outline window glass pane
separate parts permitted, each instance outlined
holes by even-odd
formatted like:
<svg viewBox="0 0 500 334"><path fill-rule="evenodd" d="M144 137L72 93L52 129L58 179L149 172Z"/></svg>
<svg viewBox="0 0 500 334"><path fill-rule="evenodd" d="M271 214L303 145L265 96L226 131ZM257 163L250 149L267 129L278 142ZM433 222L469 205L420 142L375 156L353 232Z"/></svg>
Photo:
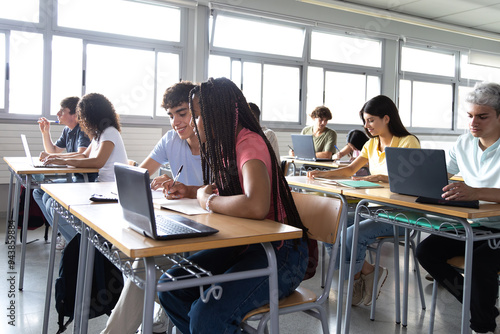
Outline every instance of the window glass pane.
<svg viewBox="0 0 500 334"><path fill-rule="evenodd" d="M335 62L348 64L369 66L376 67L381 67L381 62L382 50L380 41L359 38L353 37L349 37L313 31L312 33L311 54L312 59Z"/></svg>
<svg viewBox="0 0 500 334"><path fill-rule="evenodd" d="M60 103L62 99L71 96L81 96L82 90L82 61L83 43L81 39L70 38L66 37L54 36L52 43L52 67L51 92L50 115L56 115L60 108Z"/></svg>
<svg viewBox="0 0 500 334"><path fill-rule="evenodd" d="M341 73L328 71L326 73L325 84L325 105L329 108L332 113L332 119L329 123L336 124L361 124L361 120L358 113L366 100L366 76L359 74Z"/></svg>
<svg viewBox="0 0 500 334"><path fill-rule="evenodd" d="M233 60L232 62L231 75L231 79L237 86L241 88L241 82L242 70L241 61L237 60Z"/></svg>
<svg viewBox="0 0 500 334"><path fill-rule="evenodd" d="M90 30L99 32L114 33L129 36L157 39L167 41L180 42L180 24L181 16L180 9L169 7L155 3L146 3L137 1L109 0L104 1L100 0L74 0L70 1L58 1L58 25L71 28Z"/></svg>
<svg viewBox="0 0 500 334"><path fill-rule="evenodd" d="M155 59L154 52L139 50L88 44L87 50L86 93L95 92L103 94L113 103L116 110L119 114L128 115L132 115L153 116L154 98L154 84L152 84L155 71Z"/></svg>
<svg viewBox="0 0 500 334"><path fill-rule="evenodd" d="M28 114L40 115L42 110L42 94L43 72L43 36L40 34L25 32L12 31L10 38L10 80L9 113Z"/></svg>
<svg viewBox="0 0 500 334"><path fill-rule="evenodd" d="M366 102L367 101L376 96L380 95L381 91L381 86L380 77L376 76L367 76L366 98Z"/></svg>
<svg viewBox="0 0 500 334"><path fill-rule="evenodd" d="M261 84L262 72L262 67L260 63L243 62L243 93L248 102L252 102L260 105L261 96L262 90ZM264 116L265 114L264 110L261 110L261 119L264 120Z"/></svg>
<svg viewBox="0 0 500 334"><path fill-rule="evenodd" d="M216 21L213 46L217 47L274 54L287 56L302 57L304 40L304 29L276 24L267 23L260 21L249 20L221 15L216 16Z"/></svg>
<svg viewBox="0 0 500 334"><path fill-rule="evenodd" d="M174 84L179 81L180 77L179 62L179 54L165 53L160 52L157 56L157 96L154 100L154 105L158 107L156 107L156 116L162 116L166 117L168 116L164 108L161 106L163 95L166 89ZM143 84L148 87L154 83L154 73L148 73L147 81Z"/></svg>
<svg viewBox="0 0 500 334"><path fill-rule="evenodd" d="M473 89L473 87L459 86L458 91L459 95L458 100L458 112L456 116L457 118L457 128L459 129L463 129L467 130L468 128L469 122L470 120L467 113L469 111L469 107L467 102L465 102L465 98Z"/></svg>
<svg viewBox="0 0 500 334"><path fill-rule="evenodd" d="M449 84L441 84L421 82L414 81L413 84L412 127L442 128L451 129L452 120L453 98L453 87Z"/></svg>
<svg viewBox="0 0 500 334"><path fill-rule="evenodd" d="M12 1L2 0L0 3L0 18L28 22L39 23L39 0L22 0Z"/></svg>
<svg viewBox="0 0 500 334"><path fill-rule="evenodd" d="M468 55L461 55L461 78L464 78L476 80L492 82L500 82L500 68L491 67L487 66L483 66L472 64L468 64Z"/></svg>
<svg viewBox="0 0 500 334"><path fill-rule="evenodd" d="M315 107L323 105L323 95L324 87L323 68L315 67L309 67L307 76L307 103L306 110L309 115L313 111ZM314 123L310 117L306 117L306 125L311 125Z"/></svg>
<svg viewBox="0 0 500 334"><path fill-rule="evenodd" d="M271 65L264 65L263 97L262 120L267 121L297 122L299 117L300 97L300 69L296 67L291 67Z"/></svg>
<svg viewBox="0 0 500 334"><path fill-rule="evenodd" d="M215 55L210 55L208 65L208 76L215 78L223 77L230 78L231 76L230 57L221 56Z"/></svg>
<svg viewBox="0 0 500 334"><path fill-rule="evenodd" d="M412 94L411 89L412 82L409 80L400 80L399 87L399 103L398 108L401 119L406 128L411 126L411 102L412 104L411 98Z"/></svg>
<svg viewBox="0 0 500 334"><path fill-rule="evenodd" d="M449 54L430 51L406 47L402 47L401 68L402 71L406 71L413 72L436 75L448 76L452 77L455 73L455 62L454 54Z"/></svg>
<svg viewBox="0 0 500 334"><path fill-rule="evenodd" d="M5 107L5 73L6 52L5 41L6 41L5 34L0 34L0 87L0 109L4 109Z"/></svg>

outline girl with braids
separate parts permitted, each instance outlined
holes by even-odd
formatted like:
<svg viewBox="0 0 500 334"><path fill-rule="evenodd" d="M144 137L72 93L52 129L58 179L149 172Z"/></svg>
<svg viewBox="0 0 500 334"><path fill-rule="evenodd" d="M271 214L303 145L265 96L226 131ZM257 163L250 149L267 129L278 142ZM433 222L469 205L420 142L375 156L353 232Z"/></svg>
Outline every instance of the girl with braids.
<svg viewBox="0 0 500 334"><path fill-rule="evenodd" d="M114 172L114 162L127 163L128 161L125 147L120 134L120 128L119 117L115 110L113 105L103 94L91 93L82 97L77 106L76 111L78 115L79 124L88 137L91 139L91 143L83 153L65 154L63 157L56 154L49 155L44 161L45 164L51 164L68 165L77 167L98 168L99 170L97 181L107 182L111 182L115 181Z"/></svg>
<svg viewBox="0 0 500 334"><path fill-rule="evenodd" d="M275 155L258 122L252 113L242 93L235 84L225 78L212 79L193 89L190 95L191 120L200 142L204 180L204 186L196 188L179 184L169 189L171 197L196 197L201 205L211 211L237 217L257 219L270 219L306 230L302 224L287 184ZM239 333L239 324L246 313L269 302L268 277L258 277L241 281L221 283L223 290L221 301L210 299L207 303L201 302L199 288L193 288L159 293L160 302L175 325L183 333ZM262 268L267 265L267 258L261 244L200 251L189 259L214 274ZM308 262L308 246L305 238L273 243L278 265L279 299L287 296L302 282ZM167 271L175 276L180 270L173 268Z"/></svg>

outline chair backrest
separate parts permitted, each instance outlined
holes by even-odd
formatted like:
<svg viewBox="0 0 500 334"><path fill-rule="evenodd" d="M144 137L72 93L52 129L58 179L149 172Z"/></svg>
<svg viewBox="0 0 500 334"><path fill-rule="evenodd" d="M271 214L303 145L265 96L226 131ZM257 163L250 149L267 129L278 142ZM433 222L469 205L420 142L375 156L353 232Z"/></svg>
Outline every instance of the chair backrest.
<svg viewBox="0 0 500 334"><path fill-rule="evenodd" d="M340 199L331 197L321 196L314 194L308 194L295 192L291 192L303 225L309 229L308 234L310 238L327 243L335 243L337 236L338 229L341 216L342 203Z"/></svg>

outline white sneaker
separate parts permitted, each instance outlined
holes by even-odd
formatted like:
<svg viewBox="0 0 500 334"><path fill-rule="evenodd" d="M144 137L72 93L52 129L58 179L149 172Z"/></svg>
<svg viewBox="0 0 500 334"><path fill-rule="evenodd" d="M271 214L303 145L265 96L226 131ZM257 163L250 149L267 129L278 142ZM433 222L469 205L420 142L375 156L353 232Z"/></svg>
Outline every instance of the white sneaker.
<svg viewBox="0 0 500 334"><path fill-rule="evenodd" d="M56 239L56 249L58 250L62 250L64 249L66 245L66 241L62 235L58 234L57 238Z"/></svg>
<svg viewBox="0 0 500 334"><path fill-rule="evenodd" d="M157 311L153 321L153 333L164 333L168 331L169 323L169 319L162 307L160 306Z"/></svg>

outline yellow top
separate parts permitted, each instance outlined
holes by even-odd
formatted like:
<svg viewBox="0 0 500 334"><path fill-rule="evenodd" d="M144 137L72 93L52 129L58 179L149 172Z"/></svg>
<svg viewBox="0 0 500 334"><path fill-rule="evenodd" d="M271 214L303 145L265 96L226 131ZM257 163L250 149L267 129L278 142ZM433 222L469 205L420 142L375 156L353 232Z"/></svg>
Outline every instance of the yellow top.
<svg viewBox="0 0 500 334"><path fill-rule="evenodd" d="M386 161L385 151L379 151L379 137L374 137L364 144L361 155L369 160L369 170L372 175L388 175ZM420 148L420 144L417 138L412 135L402 137L398 137L394 136L391 142L390 147L410 148Z"/></svg>

